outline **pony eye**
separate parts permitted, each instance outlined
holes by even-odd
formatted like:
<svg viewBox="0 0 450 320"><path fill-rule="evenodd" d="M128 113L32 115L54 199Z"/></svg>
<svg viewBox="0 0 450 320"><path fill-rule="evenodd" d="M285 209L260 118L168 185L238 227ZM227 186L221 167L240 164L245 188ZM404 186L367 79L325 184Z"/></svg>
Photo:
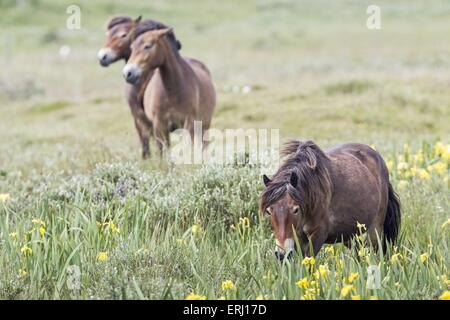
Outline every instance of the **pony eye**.
<svg viewBox="0 0 450 320"><path fill-rule="evenodd" d="M128 34L124 33L121 35L121 38L125 38L127 35Z"/></svg>
<svg viewBox="0 0 450 320"><path fill-rule="evenodd" d="M267 215L271 215L270 209L268 208L266 208L265 212Z"/></svg>
<svg viewBox="0 0 450 320"><path fill-rule="evenodd" d="M145 50L148 50L153 47L153 43L148 43L150 44L146 44L144 47Z"/></svg>
<svg viewBox="0 0 450 320"><path fill-rule="evenodd" d="M295 206L293 209L293 214L297 215L299 212L300 211L299 206Z"/></svg>

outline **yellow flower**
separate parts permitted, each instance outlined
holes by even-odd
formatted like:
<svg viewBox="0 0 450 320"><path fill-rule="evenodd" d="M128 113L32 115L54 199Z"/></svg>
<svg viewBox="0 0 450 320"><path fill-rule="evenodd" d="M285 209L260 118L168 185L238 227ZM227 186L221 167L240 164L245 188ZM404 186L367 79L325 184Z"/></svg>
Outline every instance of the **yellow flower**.
<svg viewBox="0 0 450 320"><path fill-rule="evenodd" d="M313 266L315 263L315 258L313 257L305 257L302 262L302 265L309 265Z"/></svg>
<svg viewBox="0 0 450 320"><path fill-rule="evenodd" d="M378 300L378 297L376 296L371 296L370 295L369 300Z"/></svg>
<svg viewBox="0 0 450 320"><path fill-rule="evenodd" d="M430 172L435 172L440 175L441 175L447 172L447 164L443 162L440 161L436 163L427 167L427 170Z"/></svg>
<svg viewBox="0 0 450 320"><path fill-rule="evenodd" d="M113 221L110 220L110 221L104 223L103 226L111 233L115 233L120 234L120 228L115 225Z"/></svg>
<svg viewBox="0 0 450 320"><path fill-rule="evenodd" d="M317 274L321 276L322 278L326 278L328 275L330 271L329 270L328 266L326 265L319 265L319 267L317 271ZM317 278L319 278L318 275Z"/></svg>
<svg viewBox="0 0 450 320"><path fill-rule="evenodd" d="M39 233L41 237L45 234L46 230L45 227L41 226L39 229Z"/></svg>
<svg viewBox="0 0 450 320"><path fill-rule="evenodd" d="M19 273L21 277L25 277L29 274L28 273L25 269L21 269L20 268Z"/></svg>
<svg viewBox="0 0 450 320"><path fill-rule="evenodd" d="M334 255L334 247L332 246L327 246L325 249L325 253L329 254L330 255Z"/></svg>
<svg viewBox="0 0 450 320"><path fill-rule="evenodd" d="M32 251L33 252L31 248L26 245L24 245L20 250L22 254L26 256L27 255L32 255Z"/></svg>
<svg viewBox="0 0 450 320"><path fill-rule="evenodd" d="M206 296L196 294L193 292L191 293L185 297L185 300L206 300Z"/></svg>
<svg viewBox="0 0 450 320"><path fill-rule="evenodd" d="M361 296L359 295L352 295L351 298L353 300L361 300Z"/></svg>
<svg viewBox="0 0 450 320"><path fill-rule="evenodd" d="M441 142L440 141L436 142L436 143L434 147L435 154L438 156L440 156L444 154L446 150L446 146L443 146L445 145Z"/></svg>
<svg viewBox="0 0 450 320"><path fill-rule="evenodd" d="M367 229L365 225L366 224L360 224L358 221L357 223L357 228L358 228L360 233L362 233L362 230L366 231Z"/></svg>
<svg viewBox="0 0 450 320"><path fill-rule="evenodd" d="M185 239L178 239L176 240L177 244L182 245L186 245L186 243L187 243Z"/></svg>
<svg viewBox="0 0 450 320"><path fill-rule="evenodd" d="M97 260L101 262L103 262L107 260L108 260L108 253L106 252L99 252L97 255Z"/></svg>
<svg viewBox="0 0 450 320"><path fill-rule="evenodd" d="M341 295L342 297L346 297L353 289L354 291L354 286L352 285L344 285L341 290Z"/></svg>
<svg viewBox="0 0 450 320"><path fill-rule="evenodd" d="M449 290L445 290L441 296L438 298L441 300L450 300L450 292Z"/></svg>
<svg viewBox="0 0 450 320"><path fill-rule="evenodd" d="M46 225L44 221L40 219L32 219L32 223L38 225L45 227Z"/></svg>
<svg viewBox="0 0 450 320"><path fill-rule="evenodd" d="M222 290L230 290L235 289L235 285L234 284L231 280L225 280L227 281L223 281L221 285Z"/></svg>
<svg viewBox="0 0 450 320"><path fill-rule="evenodd" d="M450 218L446 220L441 226L442 229L443 227L443 230L446 226L450 225Z"/></svg>
<svg viewBox="0 0 450 320"><path fill-rule="evenodd" d="M391 259L391 263L394 264L398 262L401 258L401 254L399 253L395 253L397 254L392 255Z"/></svg>
<svg viewBox="0 0 450 320"><path fill-rule="evenodd" d="M348 277L348 281L351 283L356 280L359 279L359 273L351 273Z"/></svg>
<svg viewBox="0 0 450 320"><path fill-rule="evenodd" d="M315 298L316 293L316 289L312 288L314 289L307 289L305 293L302 297L303 300L314 300Z"/></svg>
<svg viewBox="0 0 450 320"><path fill-rule="evenodd" d="M227 300L225 296L221 296L217 299L220 300Z"/></svg>
<svg viewBox="0 0 450 320"><path fill-rule="evenodd" d="M7 194L0 194L0 201L1 203L5 203L11 199L10 194L6 193Z"/></svg>
<svg viewBox="0 0 450 320"><path fill-rule="evenodd" d="M296 282L296 284L299 288L304 289L306 289L308 286L308 279L305 277Z"/></svg>
<svg viewBox="0 0 450 320"><path fill-rule="evenodd" d="M245 217L244 218L240 218L240 223L243 227L244 228L250 228L250 222L249 218Z"/></svg>
<svg viewBox="0 0 450 320"><path fill-rule="evenodd" d="M420 259L422 263L425 263L428 259L429 258L428 253L423 253L425 254L420 255Z"/></svg>
<svg viewBox="0 0 450 320"><path fill-rule="evenodd" d="M430 180L431 178L430 174L424 169L420 169L418 172L418 175L420 179L425 180Z"/></svg>
<svg viewBox="0 0 450 320"><path fill-rule="evenodd" d="M404 190L408 187L409 184L408 181L404 180L400 180L398 183L398 189L403 191Z"/></svg>
<svg viewBox="0 0 450 320"><path fill-rule="evenodd" d="M192 224L191 231L193 235L194 233L194 235L198 233L200 230L200 226L198 224L194 224L193 226Z"/></svg>
<svg viewBox="0 0 450 320"><path fill-rule="evenodd" d="M368 249L364 247L361 247L358 252L358 256L361 257L365 257L367 255L368 251Z"/></svg>
<svg viewBox="0 0 450 320"><path fill-rule="evenodd" d="M400 172L404 172L409 169L409 164L406 162L399 162L397 165L397 170Z"/></svg>
<svg viewBox="0 0 450 320"><path fill-rule="evenodd" d="M256 300L268 300L269 297L266 295L258 295L256 298Z"/></svg>
<svg viewBox="0 0 450 320"><path fill-rule="evenodd" d="M17 237L17 232L11 232L9 235L9 237L13 240L15 240Z"/></svg>

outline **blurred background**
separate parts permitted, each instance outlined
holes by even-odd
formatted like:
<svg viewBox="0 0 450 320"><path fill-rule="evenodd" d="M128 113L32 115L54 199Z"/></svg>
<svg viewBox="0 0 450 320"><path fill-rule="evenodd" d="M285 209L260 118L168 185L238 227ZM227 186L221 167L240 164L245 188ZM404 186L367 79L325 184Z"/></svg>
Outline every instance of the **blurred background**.
<svg viewBox="0 0 450 320"><path fill-rule="evenodd" d="M128 107L123 97L122 60L106 68L99 67L96 52L104 45L106 20L118 14L155 19L172 26L183 45L182 54L202 61L210 68L218 94L218 102L212 126L216 128L279 128L282 138L296 137L313 139L323 145L352 141L375 145L380 151L389 152L406 142L413 144L439 139L448 140L450 131L450 42L447 36L450 32L450 2L443 0L428 1L380 0L376 3L381 9L381 30L369 30L366 26L368 15L365 10L374 1L355 1L253 0L249 1L177 0L128 1L108 0L90 1L22 0L0 0L0 65L0 165L6 170L19 169L24 172L41 168L84 171L100 161L113 159L140 161L140 147ZM71 30L65 26L70 14L65 11L73 3L81 8L81 29Z"/></svg>

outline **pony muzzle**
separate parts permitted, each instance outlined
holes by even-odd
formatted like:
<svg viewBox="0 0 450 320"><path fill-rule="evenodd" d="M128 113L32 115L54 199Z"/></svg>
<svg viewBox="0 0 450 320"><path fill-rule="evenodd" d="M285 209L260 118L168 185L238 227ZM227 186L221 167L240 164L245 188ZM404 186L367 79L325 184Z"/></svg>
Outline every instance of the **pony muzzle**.
<svg viewBox="0 0 450 320"><path fill-rule="evenodd" d="M117 54L110 48L101 48L97 54L97 57L101 66L106 67L117 59Z"/></svg>
<svg viewBox="0 0 450 320"><path fill-rule="evenodd" d="M123 69L123 75L125 79L128 83L135 84L138 82L142 73L141 69L138 65L134 64L127 64Z"/></svg>
<svg viewBox="0 0 450 320"><path fill-rule="evenodd" d="M277 239L276 244L275 251L275 255L278 260L282 261L286 258L290 259L293 257L293 253L295 248L295 243L293 239L289 238L285 239L283 243L280 243Z"/></svg>

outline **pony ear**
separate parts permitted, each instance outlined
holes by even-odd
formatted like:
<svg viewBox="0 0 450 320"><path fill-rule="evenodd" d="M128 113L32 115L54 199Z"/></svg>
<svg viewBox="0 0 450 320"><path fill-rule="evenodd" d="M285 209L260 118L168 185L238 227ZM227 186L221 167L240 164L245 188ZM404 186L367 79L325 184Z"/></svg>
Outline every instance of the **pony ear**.
<svg viewBox="0 0 450 320"><path fill-rule="evenodd" d="M158 38L162 37L169 33L173 31L173 28L171 27L170 27L163 29L155 30Z"/></svg>
<svg viewBox="0 0 450 320"><path fill-rule="evenodd" d="M290 184L294 187L296 188L297 186L298 181L298 177L296 173L293 170L291 173L290 180Z"/></svg>
<svg viewBox="0 0 450 320"><path fill-rule="evenodd" d="M263 181L266 187L268 186L268 185L271 181L268 177L268 176L264 174L263 177Z"/></svg>
<svg viewBox="0 0 450 320"><path fill-rule="evenodd" d="M141 15L137 17L134 21L135 24L139 23L142 19L142 15Z"/></svg>

